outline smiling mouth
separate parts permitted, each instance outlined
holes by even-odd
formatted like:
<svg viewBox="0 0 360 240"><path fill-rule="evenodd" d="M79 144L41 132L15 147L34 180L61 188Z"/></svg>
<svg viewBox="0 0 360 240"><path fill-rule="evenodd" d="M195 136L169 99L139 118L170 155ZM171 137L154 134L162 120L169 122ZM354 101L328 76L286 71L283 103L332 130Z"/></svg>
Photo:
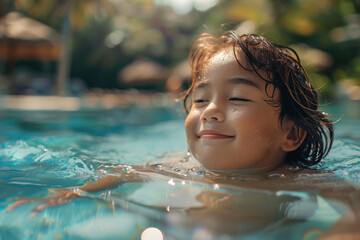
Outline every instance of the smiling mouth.
<svg viewBox="0 0 360 240"><path fill-rule="evenodd" d="M215 139L230 139L234 137L234 136L227 135L213 131L204 130L200 132L198 136L201 139L206 139L210 140Z"/></svg>

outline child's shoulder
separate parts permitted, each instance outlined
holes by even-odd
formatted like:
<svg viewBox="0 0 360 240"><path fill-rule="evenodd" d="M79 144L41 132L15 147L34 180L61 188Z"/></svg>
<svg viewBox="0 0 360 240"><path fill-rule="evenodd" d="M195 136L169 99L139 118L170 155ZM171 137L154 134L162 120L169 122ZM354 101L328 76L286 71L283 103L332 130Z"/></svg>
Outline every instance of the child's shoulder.
<svg viewBox="0 0 360 240"><path fill-rule="evenodd" d="M274 176L275 178L278 174L279 175L286 177L317 177L332 176L333 172L316 169L307 168L296 166L284 165L280 167L267 173L269 177Z"/></svg>

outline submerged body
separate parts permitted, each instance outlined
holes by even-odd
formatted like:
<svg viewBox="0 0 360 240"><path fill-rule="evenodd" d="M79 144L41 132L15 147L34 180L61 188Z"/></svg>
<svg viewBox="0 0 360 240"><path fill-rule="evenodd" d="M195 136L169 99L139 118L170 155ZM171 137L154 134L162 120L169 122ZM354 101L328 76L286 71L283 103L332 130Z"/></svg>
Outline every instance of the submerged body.
<svg viewBox="0 0 360 240"><path fill-rule="evenodd" d="M109 208L114 211L117 206L123 207L125 203L127 208L136 211L139 206L163 214L177 217L178 228L195 229L199 224L215 235L227 234L233 236L242 236L274 230L282 225L300 221L307 221L315 215L318 209L325 206L319 206L319 199L325 199L331 207L332 211L339 216L354 218L359 214L359 205L356 199L360 199L360 190L347 182L334 176L330 173L284 166L276 170L255 174L232 171L215 172L206 170L200 166L192 159L181 159L175 154L160 163L137 166L120 165L105 167L112 170L108 173L104 170L104 176L95 182L90 182L80 188L66 189L52 189L53 196L38 199L18 198L16 203L10 206L6 211L12 211L22 205L28 203L39 202L34 210L37 215L45 209L68 203L78 198L99 198L109 203ZM128 183L140 183L136 187L128 188ZM356 224L352 220L345 224ZM103 191L107 195L97 195ZM326 224L324 228L328 228L331 226ZM347 233L354 235L354 231Z"/></svg>
<svg viewBox="0 0 360 240"><path fill-rule="evenodd" d="M360 169L353 165L348 165L357 161L353 154L359 152L359 146L355 139L358 129L350 122L341 122L339 128L340 137L335 146L335 150L328 158L330 163L324 172L289 166L284 166L272 171L260 173L243 173L229 170L223 171L209 171L201 167L195 159L183 160L185 152L160 154L185 149L184 138L182 130L183 120L180 116L176 121L162 121L141 127L141 138L138 137L138 126L125 126L128 130L124 133L124 123L112 126L110 133L102 136L96 135L98 129L90 127L95 125L102 127L124 115L121 109L113 111L92 113L90 118L88 113L79 118L80 113L61 113L67 121L60 125L69 126L74 118L76 125L81 120L82 126L86 126L95 131L84 135L83 128L54 136L53 126L36 124L42 127L35 137L33 132L18 130L20 140L7 140L1 147L1 167L2 211L0 215L1 228L7 230L2 237L18 235L20 239L27 238L30 231L35 236L46 236L51 239L54 235L74 239L123 239L140 238L141 230L147 226L156 227L171 238L180 239L193 239L200 235L202 239L229 236L235 239L277 239L298 239L304 236L328 231L335 222L339 220L334 228L339 234L344 228L347 235L354 235L358 222L344 217L351 211L355 212L355 203L359 202L357 195L358 189L346 181L337 177L345 171L349 173L346 177L356 176ZM99 192L77 190L92 178L92 189ZM45 120L52 119L60 113L41 113L41 116L49 116ZM0 127L5 133L10 121L0 123ZM132 114L135 119L142 118L144 110L140 107L139 114ZM29 115L28 111L19 116L20 121ZM148 155L153 156L149 164L145 164ZM335 166L341 170L335 170L335 174L329 173ZM177 112L169 107L169 110L163 109L163 114L168 111ZM158 110L149 108L148 114ZM169 119L169 115L164 114L163 119ZM14 122L11 126L23 126ZM12 114L9 120L17 119ZM147 147L140 148L145 141ZM355 224L352 230L347 228ZM15 135L7 135L9 139ZM149 220L140 222L144 218Z"/></svg>

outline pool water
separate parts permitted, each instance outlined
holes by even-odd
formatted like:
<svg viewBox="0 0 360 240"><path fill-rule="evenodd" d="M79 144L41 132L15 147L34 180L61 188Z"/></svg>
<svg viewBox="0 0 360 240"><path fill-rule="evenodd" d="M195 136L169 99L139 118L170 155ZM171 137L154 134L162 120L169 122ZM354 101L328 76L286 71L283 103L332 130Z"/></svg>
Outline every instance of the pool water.
<svg viewBox="0 0 360 240"><path fill-rule="evenodd" d="M360 123L359 102L323 108L331 114L341 114L341 120L335 125L336 137L332 151L317 168L336 173L330 177L304 175L298 178L282 181L280 176L268 176L275 179L261 183L277 185L276 191L273 187L251 188L259 180L255 178L234 176L224 180L199 168L190 160L186 160L186 140L183 125L185 117L181 107L147 106L131 106L108 110L58 111L25 111L1 110L0 118L0 239L151 239L158 233L149 230L160 230L165 239L313 239L331 228L341 217L342 213L338 211L322 196L312 190L306 191L311 181L334 183L344 182L360 187ZM94 193L89 193L66 204L37 211L44 202L30 202L8 211L17 198L43 198L48 196L52 189L75 188L110 174L125 176L129 171L141 177L142 181L132 181L131 177L122 179L122 184L115 188ZM136 166L142 166L152 163L150 172L136 170ZM287 186L287 182L292 182L294 189ZM214 184L214 178L219 182ZM238 182L242 184L227 184Z"/></svg>

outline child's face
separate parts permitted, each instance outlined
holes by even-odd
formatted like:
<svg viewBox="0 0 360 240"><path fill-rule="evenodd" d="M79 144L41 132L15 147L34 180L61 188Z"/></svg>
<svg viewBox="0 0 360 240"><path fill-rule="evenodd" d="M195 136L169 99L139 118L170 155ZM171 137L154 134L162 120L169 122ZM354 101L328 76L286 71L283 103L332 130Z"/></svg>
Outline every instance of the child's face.
<svg viewBox="0 0 360 240"><path fill-rule="evenodd" d="M265 91L265 82L254 72L250 72L240 67L233 55L232 47L217 54L206 63L192 93L192 106L185 122L188 146L192 154L205 168L213 170L242 169L258 170L262 171L274 168L282 162L285 156L282 146L285 133L280 125L279 115L280 109L269 105L265 100L270 100ZM274 100L279 99L279 93L275 91ZM240 60L243 65L247 66L243 56ZM267 91L272 92L272 84Z"/></svg>

